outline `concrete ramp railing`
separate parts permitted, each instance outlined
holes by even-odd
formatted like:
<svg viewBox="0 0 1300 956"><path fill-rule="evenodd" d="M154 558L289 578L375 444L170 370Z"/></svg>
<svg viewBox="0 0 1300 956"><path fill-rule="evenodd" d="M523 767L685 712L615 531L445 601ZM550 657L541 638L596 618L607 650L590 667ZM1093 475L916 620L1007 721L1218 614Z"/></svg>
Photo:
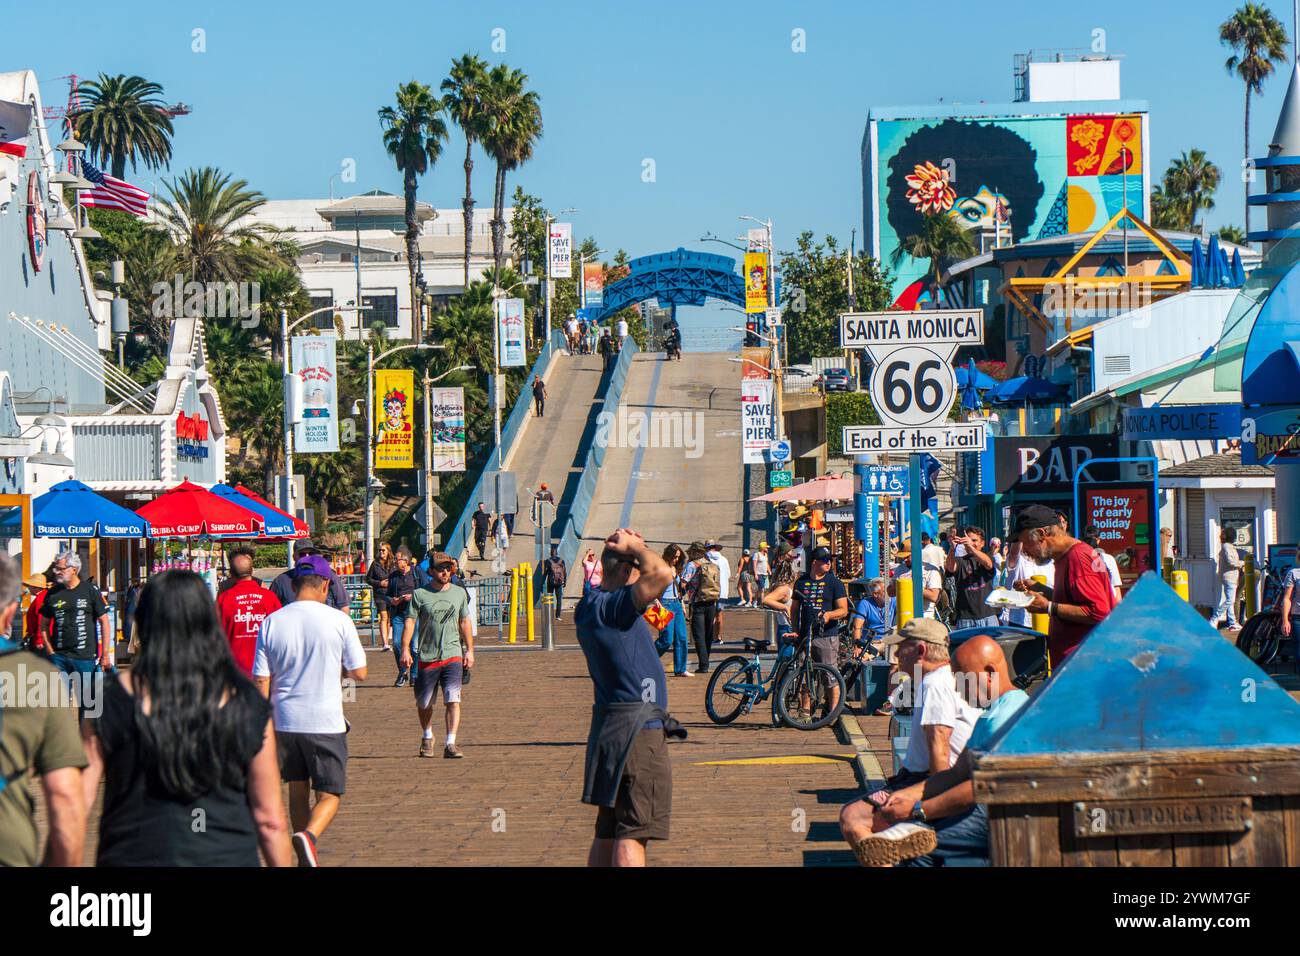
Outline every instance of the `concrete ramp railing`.
<svg viewBox="0 0 1300 956"><path fill-rule="evenodd" d="M557 328L537 357L509 415L502 425L502 461L507 460L520 437L527 420L532 402L531 387L536 378L544 375L553 356L564 347L565 341L563 331ZM444 547L446 553L463 560L468 550L472 537L472 523L471 518L481 499L484 477L492 468L496 455L495 445L489 453L486 462Z"/></svg>
<svg viewBox="0 0 1300 956"><path fill-rule="evenodd" d="M587 520L595 493L600 470L606 458L606 448L598 439L602 429L597 426L597 440L593 440L563 528L558 537L559 553L572 574L586 529ZM628 337L619 355L603 396L602 411L614 415L621 402L633 359L638 350L632 339Z"/></svg>

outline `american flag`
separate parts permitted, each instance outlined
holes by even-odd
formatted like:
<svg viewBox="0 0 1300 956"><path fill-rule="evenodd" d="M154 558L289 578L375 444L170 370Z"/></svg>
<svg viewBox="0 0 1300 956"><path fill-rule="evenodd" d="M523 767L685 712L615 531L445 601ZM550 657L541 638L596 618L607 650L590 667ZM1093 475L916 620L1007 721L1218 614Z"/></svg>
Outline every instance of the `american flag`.
<svg viewBox="0 0 1300 956"><path fill-rule="evenodd" d="M82 176L95 185L94 189L80 192L80 204L88 208L101 208L123 210L141 217L145 216L150 194L126 182L103 173L86 159L82 160Z"/></svg>

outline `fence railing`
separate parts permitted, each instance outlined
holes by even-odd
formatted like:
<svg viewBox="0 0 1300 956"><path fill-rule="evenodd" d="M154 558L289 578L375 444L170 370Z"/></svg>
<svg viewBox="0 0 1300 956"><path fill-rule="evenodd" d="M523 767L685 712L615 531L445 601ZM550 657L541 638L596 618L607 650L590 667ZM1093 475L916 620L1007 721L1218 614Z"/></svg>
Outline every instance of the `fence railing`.
<svg viewBox="0 0 1300 956"><path fill-rule="evenodd" d="M562 330L554 329L547 343L540 352L523 386L509 415L502 425L502 461L508 457L525 424L532 401L531 388L534 381L539 375L543 375L555 351L564 347L564 336ZM484 476L494 469L496 451L495 444L489 452L486 462L445 545L445 552L460 559L468 549L472 531L471 517L481 499Z"/></svg>

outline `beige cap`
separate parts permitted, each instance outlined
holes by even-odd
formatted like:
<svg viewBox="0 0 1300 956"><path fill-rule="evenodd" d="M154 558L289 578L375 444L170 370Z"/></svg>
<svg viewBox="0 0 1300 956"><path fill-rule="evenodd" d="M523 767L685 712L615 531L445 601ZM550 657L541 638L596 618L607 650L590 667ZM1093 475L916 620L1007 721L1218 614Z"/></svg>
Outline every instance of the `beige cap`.
<svg viewBox="0 0 1300 956"><path fill-rule="evenodd" d="M884 645L898 645L908 640L917 640L923 643L947 647L949 643L949 630L941 621L924 617L911 619L900 628L887 635L883 640Z"/></svg>

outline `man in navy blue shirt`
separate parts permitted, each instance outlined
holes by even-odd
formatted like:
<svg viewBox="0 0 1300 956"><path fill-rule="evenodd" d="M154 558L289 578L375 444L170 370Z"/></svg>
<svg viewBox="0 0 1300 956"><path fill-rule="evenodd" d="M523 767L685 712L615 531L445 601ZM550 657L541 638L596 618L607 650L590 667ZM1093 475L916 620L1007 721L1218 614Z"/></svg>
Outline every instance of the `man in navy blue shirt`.
<svg viewBox="0 0 1300 956"><path fill-rule="evenodd" d="M668 838L671 803L671 769L666 750L667 692L664 670L655 646L656 632L641 616L673 580L673 570L635 531L620 528L607 538L601 558L603 578L599 588L588 591L575 610L576 630L594 686L593 722L589 736L583 801L599 806L588 866L645 866L647 840Z"/></svg>

